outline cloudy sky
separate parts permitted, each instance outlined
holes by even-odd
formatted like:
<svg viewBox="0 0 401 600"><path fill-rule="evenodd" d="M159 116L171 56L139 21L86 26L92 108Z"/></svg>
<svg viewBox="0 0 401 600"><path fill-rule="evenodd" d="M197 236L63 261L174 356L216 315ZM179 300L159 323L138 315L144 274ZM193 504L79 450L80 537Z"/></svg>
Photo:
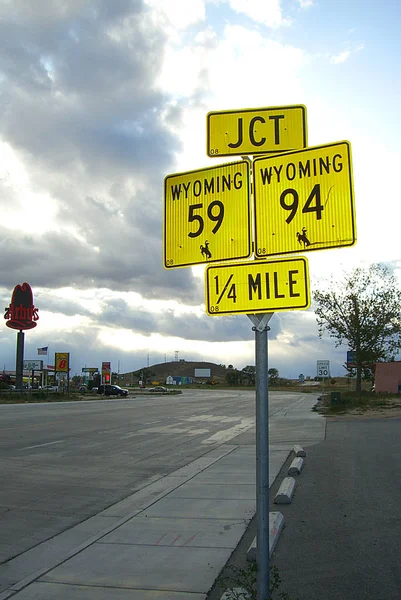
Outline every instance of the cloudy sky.
<svg viewBox="0 0 401 600"><path fill-rule="evenodd" d="M400 57L399 40L401 8L398 0L82 0L0 0L0 253L1 267L0 294L4 307L9 305L15 284L30 282L40 317L37 327L25 334L25 359L37 358L37 347L50 345L49 364L54 364L54 352L71 352L72 374L80 373L83 366L100 366L101 361L111 361L113 370L124 372L175 358L212 361L241 368L254 362L254 337L247 316L210 317L205 314L203 267L165 270L162 261L163 184L165 175L215 165L217 160L206 157L206 115L208 111L300 104L307 105L309 146L347 139L352 143L358 241L354 247L308 253L312 290L322 286L326 277L341 279L342 271L376 262L387 263L398 277L401 265L398 173L400 169ZM317 359L331 359L332 375L342 374L346 348L336 349L330 339L319 340L313 309L275 314L270 323L269 363L284 376L315 375ZM16 332L4 326L0 329L0 367L15 369Z"/></svg>

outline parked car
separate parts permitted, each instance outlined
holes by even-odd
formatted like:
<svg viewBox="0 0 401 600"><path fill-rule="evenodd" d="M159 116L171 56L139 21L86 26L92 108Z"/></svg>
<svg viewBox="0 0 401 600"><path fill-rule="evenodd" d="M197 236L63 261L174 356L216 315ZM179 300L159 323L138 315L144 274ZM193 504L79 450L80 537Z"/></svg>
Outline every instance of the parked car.
<svg viewBox="0 0 401 600"><path fill-rule="evenodd" d="M99 394L103 394L107 396L115 395L120 396L127 396L129 392L129 390L119 387L121 386L116 385L112 385L108 384L104 385L103 384L99 386L98 385L97 393Z"/></svg>
<svg viewBox="0 0 401 600"><path fill-rule="evenodd" d="M58 392L58 386L51 385L47 385L42 388L44 391L53 392Z"/></svg>
<svg viewBox="0 0 401 600"><path fill-rule="evenodd" d="M157 386L152 388L151 388L147 391L151 392L164 393L168 392L168 389L165 387L161 386Z"/></svg>

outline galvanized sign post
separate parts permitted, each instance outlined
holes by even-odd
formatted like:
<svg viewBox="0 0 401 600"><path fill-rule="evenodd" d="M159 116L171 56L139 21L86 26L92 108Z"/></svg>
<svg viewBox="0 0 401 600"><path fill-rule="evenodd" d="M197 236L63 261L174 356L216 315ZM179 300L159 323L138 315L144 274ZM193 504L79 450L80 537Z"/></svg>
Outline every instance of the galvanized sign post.
<svg viewBox="0 0 401 600"><path fill-rule="evenodd" d="M261 315L247 315L254 325L255 337L256 394L256 481L257 503L257 598L261 600L268 600L269 596L269 432L268 427L269 423L268 416L268 329L268 323L273 315L273 312Z"/></svg>

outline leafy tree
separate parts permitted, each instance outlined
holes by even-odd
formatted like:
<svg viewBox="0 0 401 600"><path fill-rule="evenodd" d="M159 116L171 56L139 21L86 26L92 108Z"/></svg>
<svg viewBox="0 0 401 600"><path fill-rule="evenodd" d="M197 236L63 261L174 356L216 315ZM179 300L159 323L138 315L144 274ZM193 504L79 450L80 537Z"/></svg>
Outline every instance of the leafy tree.
<svg viewBox="0 0 401 600"><path fill-rule="evenodd" d="M93 379L88 381L88 389L90 390L94 387L98 387L101 383L101 378L100 373L96 373L93 375Z"/></svg>
<svg viewBox="0 0 401 600"><path fill-rule="evenodd" d="M401 347L401 292L394 277L385 266L375 264L366 269L357 268L347 275L342 282L332 282L331 290L327 292L317 291L313 294L314 306L320 337L326 332L336 340L335 345L339 346L344 342L348 342L349 349L356 353L355 367L356 377L356 390L361 391L362 374L366 375L373 370L374 363L393 359Z"/></svg>
<svg viewBox="0 0 401 600"><path fill-rule="evenodd" d="M149 368L143 368L133 373L133 375L143 382L144 385L148 385L147 384L152 382L156 375L156 372Z"/></svg>
<svg viewBox="0 0 401 600"><path fill-rule="evenodd" d="M226 374L226 381L228 385L232 386L236 386L241 385L242 381L242 379L241 372L236 369L230 369Z"/></svg>
<svg viewBox="0 0 401 600"><path fill-rule="evenodd" d="M255 385L256 377L256 367L251 365L248 365L242 369L243 379L248 385Z"/></svg>
<svg viewBox="0 0 401 600"><path fill-rule="evenodd" d="M279 371L275 368L269 368L268 371L269 384L275 385L276 384L277 384L279 376Z"/></svg>

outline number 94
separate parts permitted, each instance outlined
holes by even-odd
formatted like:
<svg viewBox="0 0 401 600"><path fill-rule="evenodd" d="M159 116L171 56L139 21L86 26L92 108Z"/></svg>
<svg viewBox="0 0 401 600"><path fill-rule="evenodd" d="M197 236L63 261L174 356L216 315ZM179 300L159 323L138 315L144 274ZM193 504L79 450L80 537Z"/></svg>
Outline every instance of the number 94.
<svg viewBox="0 0 401 600"><path fill-rule="evenodd" d="M294 189L290 188L283 191L280 196L280 206L285 210L290 211L290 213L286 220L289 225L298 211L299 201L299 193ZM321 201L321 193L320 184L316 184L309 195L302 209L302 213L316 213L316 219L319 220L322 218L322 212L324 207ZM287 197L292 197L292 202L287 202Z"/></svg>

